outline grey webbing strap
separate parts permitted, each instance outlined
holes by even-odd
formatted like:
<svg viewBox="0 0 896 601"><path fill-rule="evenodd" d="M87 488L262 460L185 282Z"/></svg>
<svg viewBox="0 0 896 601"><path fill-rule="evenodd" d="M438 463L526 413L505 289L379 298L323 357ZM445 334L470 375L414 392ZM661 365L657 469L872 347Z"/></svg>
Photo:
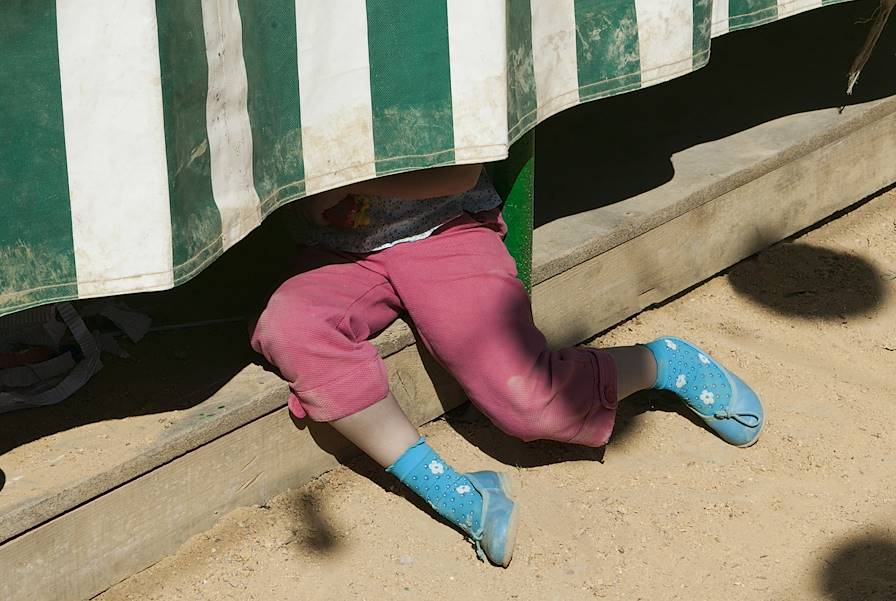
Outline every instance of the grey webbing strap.
<svg viewBox="0 0 896 601"><path fill-rule="evenodd" d="M36 385L69 372L76 364L71 351L47 360L37 363L8 368L0 370L0 388L24 388Z"/></svg>
<svg viewBox="0 0 896 601"><path fill-rule="evenodd" d="M55 385L46 390L31 394L25 393L0 392L0 413L30 407L51 405L62 401L70 396L87 382L102 366L99 349L94 338L73 306L69 303L59 303L54 307L71 332L83 355L83 359L75 365L73 369ZM51 311L49 318L53 315Z"/></svg>

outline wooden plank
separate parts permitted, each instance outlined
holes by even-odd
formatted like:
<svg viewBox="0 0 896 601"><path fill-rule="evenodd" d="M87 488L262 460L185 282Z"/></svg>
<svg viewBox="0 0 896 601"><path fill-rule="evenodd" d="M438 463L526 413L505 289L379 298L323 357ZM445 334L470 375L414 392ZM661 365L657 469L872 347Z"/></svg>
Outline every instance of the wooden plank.
<svg viewBox="0 0 896 601"><path fill-rule="evenodd" d="M533 308L536 322L555 347L575 344L622 321L653 304L661 302L731 266L743 259L859 201L896 181L896 113L885 117L698 207L535 286L533 293Z"/></svg>
<svg viewBox="0 0 896 601"><path fill-rule="evenodd" d="M186 408L142 418L131 416L130 420L140 419L139 435L125 448L104 448L102 453L91 453L87 466L73 469L70 462L79 460L79 452L90 432L71 431L55 437L49 445L53 449L51 457L68 454L67 460L49 464L45 461L33 460L41 465L29 470L23 481L8 483L0 497L0 543L26 531L204 444L285 405L288 394L287 386L277 375L256 364L249 364L201 402ZM415 339L405 321L398 320L372 341L382 357L388 357L413 344ZM141 369L159 369L150 344L138 348ZM234 336L238 349L243 346L241 329ZM125 387L126 372L120 369L119 387ZM8 459L3 465L9 475L10 463ZM34 487L35 481L52 484ZM21 475L23 468L20 460L16 467Z"/></svg>
<svg viewBox="0 0 896 601"><path fill-rule="evenodd" d="M538 284L700 206L841 139L896 112L896 95L843 108L842 113L836 109L823 109L762 123L724 138L684 149L670 157L675 174L670 180L623 201L557 219L537 228L534 235L533 283ZM598 187L601 183L591 178L580 184L583 188ZM571 174L587 178L578 166Z"/></svg>
<svg viewBox="0 0 896 601"><path fill-rule="evenodd" d="M220 515L239 507L263 502L291 487L299 486L337 465L339 458L354 452L349 444L326 425L304 422L298 425L292 421L283 407L164 465L0 546L0 564L4 578L0 579L0 599L54 601L90 598L117 582L149 566L176 549L191 536L210 528ZM429 358L422 361L415 347L409 347L387 359L393 391L411 418L419 424L432 419L464 401L462 392Z"/></svg>

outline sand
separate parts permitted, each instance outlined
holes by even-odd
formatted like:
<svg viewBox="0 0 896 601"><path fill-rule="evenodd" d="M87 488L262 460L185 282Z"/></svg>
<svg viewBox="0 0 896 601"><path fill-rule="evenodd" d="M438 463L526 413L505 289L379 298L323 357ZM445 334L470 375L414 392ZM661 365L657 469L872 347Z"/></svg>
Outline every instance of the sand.
<svg viewBox="0 0 896 601"><path fill-rule="evenodd" d="M243 508L225 516L212 530L192 538L174 555L97 597L102 601L140 600L457 599L787 600L791 599L896 600L896 435L896 190L891 190L803 235L782 243L658 307L644 312L589 343L599 346L634 343L670 333L691 339L745 378L765 399L768 421L762 440L751 449L731 448L689 418L672 398L654 393L642 393L625 401L613 440L603 451L550 443L523 444L504 436L474 411L465 409L422 428L432 444L459 469L498 468L514 472L521 482L522 525L513 563L506 571L480 562L458 532L424 512L416 501L363 457L261 507Z"/></svg>

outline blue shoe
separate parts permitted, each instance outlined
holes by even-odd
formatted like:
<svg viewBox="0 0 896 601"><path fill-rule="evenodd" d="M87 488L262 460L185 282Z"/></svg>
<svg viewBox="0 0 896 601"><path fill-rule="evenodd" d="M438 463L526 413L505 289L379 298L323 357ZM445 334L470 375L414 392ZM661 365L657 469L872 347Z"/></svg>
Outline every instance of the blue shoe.
<svg viewBox="0 0 896 601"><path fill-rule="evenodd" d="M477 478L477 489L484 488L493 491L503 492L509 499L515 499L518 489L515 479L501 472L487 471L481 471L471 473ZM469 476L472 474L465 474Z"/></svg>
<svg viewBox="0 0 896 601"><path fill-rule="evenodd" d="M464 474L483 498L481 531L470 533L476 545L477 553L481 558L485 556L494 564L507 567L511 561L515 544L518 525L518 512L514 497L515 485L512 479L504 474L491 471L483 471Z"/></svg>
<svg viewBox="0 0 896 601"><path fill-rule="evenodd" d="M475 544L478 557L483 560L487 558L496 564L506 567L511 560L517 532L517 508L514 499L514 482L507 475L490 471L485 471L463 474L456 472L421 437L386 469L417 494L442 516L466 534Z"/></svg>
<svg viewBox="0 0 896 601"><path fill-rule="evenodd" d="M706 353L688 342L675 337L664 337L645 345L652 351L657 363L657 379L655 388L674 392L685 401L686 405L704 421L710 429L727 442L738 447L749 447L757 441L764 426L764 410L760 399L750 387Z"/></svg>

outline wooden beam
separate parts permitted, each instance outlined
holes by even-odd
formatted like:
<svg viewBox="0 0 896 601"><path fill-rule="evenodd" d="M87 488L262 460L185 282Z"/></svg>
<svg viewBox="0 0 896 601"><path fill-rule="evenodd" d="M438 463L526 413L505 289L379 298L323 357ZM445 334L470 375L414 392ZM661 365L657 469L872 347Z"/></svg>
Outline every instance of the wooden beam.
<svg viewBox="0 0 896 601"><path fill-rule="evenodd" d="M661 302L733 265L739 261L859 201L896 181L896 114L890 114L851 134L745 184L537 285L533 293L533 306L536 322L556 347L580 342L622 321L653 304Z"/></svg>
<svg viewBox="0 0 896 601"><path fill-rule="evenodd" d="M0 599L12 601L43 601L87 599L175 551L188 538L211 527L220 516L236 508L264 502L287 489L297 487L338 465L338 458L353 454L353 447L326 425L307 422L293 423L285 407L256 420L3 544L0 548L0 564L4 577L0 579ZM422 361L415 347L409 347L386 359L394 391L410 418L420 425L465 401L458 387L428 359ZM442 383L437 393L432 381Z"/></svg>

